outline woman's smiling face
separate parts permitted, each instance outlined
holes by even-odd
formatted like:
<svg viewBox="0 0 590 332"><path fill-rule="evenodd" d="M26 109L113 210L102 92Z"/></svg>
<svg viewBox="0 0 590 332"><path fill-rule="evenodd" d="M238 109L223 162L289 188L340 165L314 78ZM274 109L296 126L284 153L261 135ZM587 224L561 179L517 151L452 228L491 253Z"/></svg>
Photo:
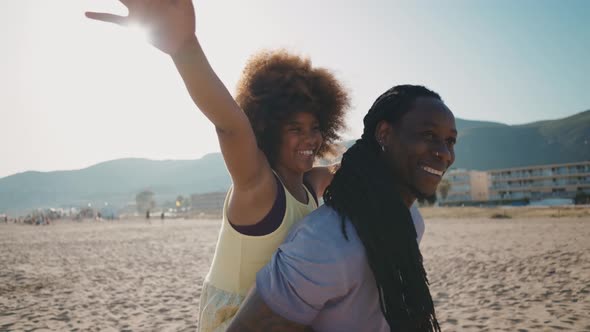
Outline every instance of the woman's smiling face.
<svg viewBox="0 0 590 332"><path fill-rule="evenodd" d="M280 140L277 164L293 172L304 173L311 170L317 153L322 144L323 140L318 119L313 113L305 112L297 112L286 121L282 126L280 133Z"/></svg>

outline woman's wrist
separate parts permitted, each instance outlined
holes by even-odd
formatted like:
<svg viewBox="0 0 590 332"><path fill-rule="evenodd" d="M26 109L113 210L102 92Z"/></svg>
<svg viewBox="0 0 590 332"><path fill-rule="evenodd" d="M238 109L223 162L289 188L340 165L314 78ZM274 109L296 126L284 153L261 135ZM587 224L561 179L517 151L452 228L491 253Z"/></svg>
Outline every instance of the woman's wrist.
<svg viewBox="0 0 590 332"><path fill-rule="evenodd" d="M183 42L181 46L174 53L170 55L175 62L178 61L182 61L188 55L189 55L196 50L198 50L200 47L199 43L197 39L196 35L193 34Z"/></svg>

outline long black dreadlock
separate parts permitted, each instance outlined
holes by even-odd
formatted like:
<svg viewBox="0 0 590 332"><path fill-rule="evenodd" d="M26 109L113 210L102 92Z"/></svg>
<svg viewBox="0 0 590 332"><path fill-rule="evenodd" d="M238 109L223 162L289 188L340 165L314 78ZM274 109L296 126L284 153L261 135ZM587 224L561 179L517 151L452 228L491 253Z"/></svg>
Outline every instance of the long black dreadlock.
<svg viewBox="0 0 590 332"><path fill-rule="evenodd" d="M337 211L342 217L342 229L344 236L348 239L345 229L345 217L352 222L365 249L370 267L375 277L382 311L392 331L440 331L420 251L416 240L417 234L409 211L394 184L399 182L379 155L380 147L375 138L375 131L378 123L383 120L395 125L410 109L417 97L433 97L441 100L440 95L422 86L402 85L393 87L380 96L375 102L364 119L364 131L362 137L343 155L340 168L324 194L324 203Z"/></svg>

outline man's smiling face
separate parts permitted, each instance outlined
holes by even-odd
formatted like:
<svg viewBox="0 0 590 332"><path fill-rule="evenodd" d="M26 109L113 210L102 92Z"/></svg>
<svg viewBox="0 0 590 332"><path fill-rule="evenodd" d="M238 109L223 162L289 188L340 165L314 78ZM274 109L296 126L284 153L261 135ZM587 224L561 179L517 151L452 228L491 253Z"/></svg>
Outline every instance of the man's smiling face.
<svg viewBox="0 0 590 332"><path fill-rule="evenodd" d="M390 133L387 137L385 156L399 182L400 191L404 200L430 196L434 195L444 173L451 165L455 159L454 145L457 137L457 133L454 116L442 101L432 97L421 97L416 99L412 107L396 124L392 125Z"/></svg>

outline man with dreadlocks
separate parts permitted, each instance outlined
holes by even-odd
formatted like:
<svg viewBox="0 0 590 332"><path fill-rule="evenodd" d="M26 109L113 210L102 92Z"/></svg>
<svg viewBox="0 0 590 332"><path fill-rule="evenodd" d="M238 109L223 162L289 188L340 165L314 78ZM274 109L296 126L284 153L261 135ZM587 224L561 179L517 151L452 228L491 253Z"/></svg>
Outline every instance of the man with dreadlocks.
<svg viewBox="0 0 590 332"><path fill-rule="evenodd" d="M377 99L365 117L363 135L343 156L340 168L324 194L325 205L308 215L292 231L267 265L257 273L256 286L252 289L228 330L234 331L440 331L435 312L417 239L421 236L412 222L410 207L416 199L433 195L444 173L455 160L454 150L457 134L454 116L436 93L422 86L400 85L388 90Z"/></svg>

